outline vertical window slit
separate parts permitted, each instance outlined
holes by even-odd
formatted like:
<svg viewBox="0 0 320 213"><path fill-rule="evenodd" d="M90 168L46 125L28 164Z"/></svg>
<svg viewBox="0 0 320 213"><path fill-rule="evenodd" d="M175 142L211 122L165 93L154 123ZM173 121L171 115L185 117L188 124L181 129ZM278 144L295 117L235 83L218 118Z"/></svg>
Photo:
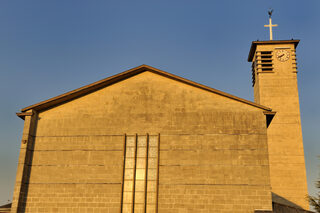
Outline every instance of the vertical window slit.
<svg viewBox="0 0 320 213"><path fill-rule="evenodd" d="M132 213L136 212L153 213L157 212L158 195L159 151L159 135L151 135L147 134L145 135L125 136L124 149L124 157L123 180L122 190L121 207L121 213Z"/></svg>

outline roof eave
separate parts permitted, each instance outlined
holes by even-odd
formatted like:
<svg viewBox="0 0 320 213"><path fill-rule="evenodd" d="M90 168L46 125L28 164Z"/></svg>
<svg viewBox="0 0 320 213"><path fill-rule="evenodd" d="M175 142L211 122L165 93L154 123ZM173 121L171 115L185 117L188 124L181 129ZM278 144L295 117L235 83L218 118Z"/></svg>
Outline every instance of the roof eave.
<svg viewBox="0 0 320 213"><path fill-rule="evenodd" d="M266 117L266 123L267 129L271 123L273 119L276 114L276 112L274 111L264 111L264 113Z"/></svg>
<svg viewBox="0 0 320 213"><path fill-rule="evenodd" d="M136 67L126 71L109 77L93 83L79 88L49 99L29 106L22 109L21 108L21 112L25 112L31 109L34 109L38 111L41 111L56 105L57 104L63 103L81 96L92 92L122 80L127 78L128 77L133 76L144 71L147 65L142 65L137 67Z"/></svg>

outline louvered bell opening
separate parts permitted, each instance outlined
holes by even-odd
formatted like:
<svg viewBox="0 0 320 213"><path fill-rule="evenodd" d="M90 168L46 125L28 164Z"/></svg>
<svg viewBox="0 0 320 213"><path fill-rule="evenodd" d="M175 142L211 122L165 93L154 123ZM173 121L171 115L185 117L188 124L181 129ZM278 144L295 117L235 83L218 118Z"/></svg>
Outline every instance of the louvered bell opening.
<svg viewBox="0 0 320 213"><path fill-rule="evenodd" d="M272 55L272 51L262 51L261 54L261 67L262 71L273 71Z"/></svg>

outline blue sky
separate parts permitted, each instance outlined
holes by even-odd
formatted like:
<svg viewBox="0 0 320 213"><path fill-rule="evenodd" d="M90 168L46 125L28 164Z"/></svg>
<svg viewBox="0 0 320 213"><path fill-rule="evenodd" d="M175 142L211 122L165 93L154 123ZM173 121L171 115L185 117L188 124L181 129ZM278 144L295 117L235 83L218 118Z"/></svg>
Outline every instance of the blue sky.
<svg viewBox="0 0 320 213"><path fill-rule="evenodd" d="M57 0L53 1L43 0L0 0L0 7L0 204L12 199L23 121L14 114L22 108L142 64L146 64L249 100L253 100L253 89L251 85L251 65L247 61L251 40L268 40L268 29L262 26L268 23L267 9L274 8L273 22L279 25L274 31L274 39L279 40L292 39L302 39L297 49L298 65L298 74L302 122L309 191L315 193L314 183L319 176L320 134L320 97L320 72L317 64L320 46L320 0L303 1L299 0L226 0L222 1L210 0L164 0L160 1L124 0L111 1L107 0Z"/></svg>

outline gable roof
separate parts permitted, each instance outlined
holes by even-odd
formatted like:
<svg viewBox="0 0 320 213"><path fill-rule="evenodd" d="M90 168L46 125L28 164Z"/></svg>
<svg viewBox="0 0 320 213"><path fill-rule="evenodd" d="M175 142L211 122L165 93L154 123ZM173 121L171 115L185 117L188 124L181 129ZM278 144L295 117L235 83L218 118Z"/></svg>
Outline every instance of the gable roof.
<svg viewBox="0 0 320 213"><path fill-rule="evenodd" d="M110 85L126 79L141 73L147 71L169 78L192 86L226 97L249 105L268 111L272 112L272 109L258 104L229 94L209 87L186 79L172 74L155 68L147 65L140 65L140 66L133 68L118 74L112 76L82 87L60 95L38 103L32 105L21 109L21 113L16 114L23 119L25 115L28 115L27 111L29 110L42 111L72 100L88 94Z"/></svg>

